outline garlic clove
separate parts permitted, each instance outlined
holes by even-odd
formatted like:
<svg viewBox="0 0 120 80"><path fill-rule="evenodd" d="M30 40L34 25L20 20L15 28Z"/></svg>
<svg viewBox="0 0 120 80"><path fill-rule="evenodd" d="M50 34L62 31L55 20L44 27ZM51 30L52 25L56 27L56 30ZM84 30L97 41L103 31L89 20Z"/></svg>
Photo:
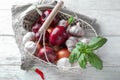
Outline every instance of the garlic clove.
<svg viewBox="0 0 120 80"><path fill-rule="evenodd" d="M24 36L22 40L23 45L24 44L28 41L31 41L35 39L35 33L33 32L27 32Z"/></svg>
<svg viewBox="0 0 120 80"><path fill-rule="evenodd" d="M29 53L34 53L33 50L34 52L36 48L36 44L32 41L29 41L25 43L24 50Z"/></svg>
<svg viewBox="0 0 120 80"><path fill-rule="evenodd" d="M65 44L66 44L67 47L70 52L73 50L73 47L74 49L77 42L78 42L78 38L76 37L70 36L72 37L69 37Z"/></svg>
<svg viewBox="0 0 120 80"><path fill-rule="evenodd" d="M85 33L84 29L81 27L80 26L78 22L77 24L71 27L68 32L74 36L80 37L84 35Z"/></svg>
<svg viewBox="0 0 120 80"><path fill-rule="evenodd" d="M66 27L67 23L68 22L63 19L59 21L58 26L62 26Z"/></svg>

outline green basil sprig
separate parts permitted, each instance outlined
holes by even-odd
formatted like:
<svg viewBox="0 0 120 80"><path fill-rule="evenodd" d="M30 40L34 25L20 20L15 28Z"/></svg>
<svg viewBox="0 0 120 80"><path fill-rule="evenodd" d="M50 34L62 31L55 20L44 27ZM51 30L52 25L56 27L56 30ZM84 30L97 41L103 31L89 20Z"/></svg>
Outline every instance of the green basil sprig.
<svg viewBox="0 0 120 80"><path fill-rule="evenodd" d="M103 67L103 63L101 59L94 53L95 51L96 50L104 45L107 41L107 39L101 36L97 36L97 37L92 38L88 44L82 42L78 42L75 47L72 51L70 55L69 60L72 64L73 63L77 61L79 64L81 68L86 68L87 62L88 62L94 67L97 69L101 70Z"/></svg>

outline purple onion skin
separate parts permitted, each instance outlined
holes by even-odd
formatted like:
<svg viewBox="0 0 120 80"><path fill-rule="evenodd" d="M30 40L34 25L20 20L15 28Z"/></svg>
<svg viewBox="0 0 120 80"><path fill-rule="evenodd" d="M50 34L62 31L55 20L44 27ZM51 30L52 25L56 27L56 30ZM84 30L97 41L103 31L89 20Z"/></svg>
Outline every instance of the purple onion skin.
<svg viewBox="0 0 120 80"><path fill-rule="evenodd" d="M32 28L32 32L37 33L38 32L40 27L41 27L41 24L36 23Z"/></svg>
<svg viewBox="0 0 120 80"><path fill-rule="evenodd" d="M45 49L43 48L40 49L37 56L41 59L47 62L47 60L45 56L45 51L46 49L46 53L49 61L53 63L55 63L56 59L56 55L55 51L51 48L49 47L45 47Z"/></svg>
<svg viewBox="0 0 120 80"><path fill-rule="evenodd" d="M64 44L68 37L68 35L67 35L65 27L61 26L56 26L58 27L55 27L49 37L49 41L51 45L55 45L59 46L63 44Z"/></svg>

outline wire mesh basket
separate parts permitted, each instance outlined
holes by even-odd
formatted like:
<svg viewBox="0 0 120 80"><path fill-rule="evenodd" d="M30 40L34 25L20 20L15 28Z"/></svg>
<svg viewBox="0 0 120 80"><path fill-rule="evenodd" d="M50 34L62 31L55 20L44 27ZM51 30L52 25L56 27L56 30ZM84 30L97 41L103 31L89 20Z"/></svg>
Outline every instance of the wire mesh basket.
<svg viewBox="0 0 120 80"><path fill-rule="evenodd" d="M59 70L59 67L53 64L46 62L35 56L29 53L26 53L24 50L24 45L22 43L22 39L25 34L29 31L32 31L32 26L39 17L39 15L35 8L33 7L35 6L32 6L29 8L21 14L18 21L16 25L15 26L17 27L13 27L13 29L15 33L15 35L16 41L20 50L22 57L22 61L21 61L22 63L21 68L27 70L28 70L35 65L39 66L43 72L45 72L47 75L47 72L51 72L50 76L51 75L57 75L57 78L55 79L55 77L52 79L51 77L51 80L58 80L58 75L60 75L59 77L65 76L66 75L65 79L67 79L68 75L69 77L70 75L69 80L78 80L81 78L75 77L79 75L84 71L79 67L78 66L76 67L67 67L61 70L60 68ZM85 34L84 37L91 38L95 36L97 36L97 34L95 30L92 26L91 23L92 25L95 21L95 19L92 19L86 16L82 15L79 14L69 10L65 8L63 8L57 13L59 14L57 14L60 20L63 19L67 20L71 17L69 16L75 16L74 19L73 23L70 25L74 25L78 22L80 23L80 27L81 27L85 30ZM42 5L38 5L38 9L42 11L46 10L47 9L53 9L54 7L54 5L49 4L49 5L44 4ZM50 78L49 76L48 79Z"/></svg>

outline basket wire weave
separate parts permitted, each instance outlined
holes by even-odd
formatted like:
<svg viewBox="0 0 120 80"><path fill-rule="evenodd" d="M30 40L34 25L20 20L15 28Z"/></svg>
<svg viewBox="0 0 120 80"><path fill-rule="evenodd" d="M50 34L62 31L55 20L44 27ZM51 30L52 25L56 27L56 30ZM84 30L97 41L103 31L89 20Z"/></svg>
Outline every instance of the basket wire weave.
<svg viewBox="0 0 120 80"><path fill-rule="evenodd" d="M26 53L24 50L24 45L22 44L21 43L23 37L29 30L30 32L32 28L32 24L39 18L39 15L37 11L33 8L32 9L32 10L27 11L29 12L25 12L24 16L20 17L19 22L18 21L17 26L19 26L19 30L18 27L15 29L14 30L16 35L15 36L16 38L17 36L16 41L20 41L18 42L18 46L20 49L21 54L23 58L21 59L23 60L22 63L21 68L27 70L33 66L33 65L37 65L41 67L41 70L42 68L44 72L44 69L51 69L53 71L62 72L61 75L65 76L63 75L63 71L64 73L68 73L72 72L73 73L68 75L76 74L81 73L85 70L83 70L77 66L78 67L68 67L61 70L61 68L57 67L57 66L46 62L42 60L37 57L36 57L30 53ZM80 27L82 27L85 31L86 32L85 37L91 38L92 37L97 36L97 34L94 28L87 22L83 20L78 17L79 18L74 17L75 21L74 19L74 22L71 24L74 25L78 22L80 22ZM69 20L67 19L71 16L77 15L77 13L73 12L73 14L72 15L66 12L67 13L63 12L67 9L64 9L60 11L59 12L58 14L60 19L62 19ZM44 6L46 7L41 6L37 7L41 10L51 9L54 7L48 6Z"/></svg>

